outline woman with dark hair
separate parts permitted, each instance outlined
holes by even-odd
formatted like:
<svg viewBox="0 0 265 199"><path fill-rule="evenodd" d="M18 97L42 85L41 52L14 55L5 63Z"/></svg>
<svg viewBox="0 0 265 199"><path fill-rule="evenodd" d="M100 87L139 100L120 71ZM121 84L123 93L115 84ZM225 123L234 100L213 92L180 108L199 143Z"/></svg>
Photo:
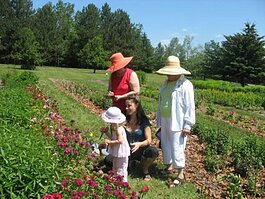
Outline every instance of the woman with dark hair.
<svg viewBox="0 0 265 199"><path fill-rule="evenodd" d="M152 140L150 124L149 120L145 114L140 102L138 98L134 95L129 95L126 99L125 103L126 107L126 123L124 127L126 131L127 139L131 148L131 154L128 161L136 160L141 161L143 166L143 179L148 182L151 178L149 172L149 168L154 161L158 156L158 152L157 148L150 146Z"/></svg>

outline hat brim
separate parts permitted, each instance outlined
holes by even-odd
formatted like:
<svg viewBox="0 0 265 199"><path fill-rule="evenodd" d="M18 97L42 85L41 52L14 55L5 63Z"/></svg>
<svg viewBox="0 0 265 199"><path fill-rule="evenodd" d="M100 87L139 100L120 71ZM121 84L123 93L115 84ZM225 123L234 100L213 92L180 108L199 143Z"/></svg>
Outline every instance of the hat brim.
<svg viewBox="0 0 265 199"><path fill-rule="evenodd" d="M162 68L157 71L156 72L156 73L164 75L190 75L191 73L183 68L180 67L176 68L168 67L164 67Z"/></svg>
<svg viewBox="0 0 265 199"><path fill-rule="evenodd" d="M133 57L125 57L122 61L109 67L107 70L109 72L114 72L121 69L122 68L123 68L127 65L129 64Z"/></svg>
<svg viewBox="0 0 265 199"><path fill-rule="evenodd" d="M111 119L107 117L105 113L104 112L101 116L101 117L103 120L104 121L108 123L118 123L119 124L125 122L126 118L125 115L121 114L119 118Z"/></svg>

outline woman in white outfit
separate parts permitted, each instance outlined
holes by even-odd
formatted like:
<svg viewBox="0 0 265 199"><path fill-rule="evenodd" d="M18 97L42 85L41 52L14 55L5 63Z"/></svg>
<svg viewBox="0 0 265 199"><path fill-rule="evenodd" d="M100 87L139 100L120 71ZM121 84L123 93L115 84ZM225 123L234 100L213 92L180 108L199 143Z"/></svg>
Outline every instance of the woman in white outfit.
<svg viewBox="0 0 265 199"><path fill-rule="evenodd" d="M173 182L170 186L175 186L180 185L184 178L185 156L185 148L186 144L187 136L190 132L191 128L195 123L195 113L194 92L192 83L187 79L185 78L184 74L190 74L190 72L181 67L180 64L179 58L174 56L169 56L167 59L166 66L156 71L158 74L167 75L167 78L164 83L160 89L159 101L158 105L157 114L157 127L161 129L161 144L163 156L163 162L166 166L167 169L178 169L177 175Z"/></svg>

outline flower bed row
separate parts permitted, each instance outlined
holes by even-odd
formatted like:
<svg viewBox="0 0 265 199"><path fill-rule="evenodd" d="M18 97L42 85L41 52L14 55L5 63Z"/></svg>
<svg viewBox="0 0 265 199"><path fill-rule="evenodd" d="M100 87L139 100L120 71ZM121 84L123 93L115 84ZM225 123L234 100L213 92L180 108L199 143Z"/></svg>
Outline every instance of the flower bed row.
<svg viewBox="0 0 265 199"><path fill-rule="evenodd" d="M213 172L217 172L224 167L231 167L230 171L232 176L221 179L225 181L228 180L232 181L237 176L242 176L248 183L239 182L240 191L234 190L230 191L230 197L234 194L242 194L258 196L258 195L262 194L262 185L258 183L261 180L255 180L259 172L263 167L265 163L265 155L263 149L265 146L264 140L259 138L254 135L248 134L242 136L241 135L242 139L236 140L233 136L240 133L238 130L230 128L224 128L230 126L222 124L217 125L218 122L209 120L209 119L204 120L202 116L199 113L198 118L198 122L193 131L199 136L202 141L207 143L206 160L205 164L208 171ZM71 85L79 87L81 86L72 82ZM223 164L223 162L227 162L229 164ZM67 89L68 85L63 87ZM89 98L93 98L92 94ZM243 190L243 183L245 188ZM231 188L229 184L228 189ZM102 91L101 95L104 95ZM241 180L240 177L237 179ZM152 110L148 110L151 112Z"/></svg>
<svg viewBox="0 0 265 199"><path fill-rule="evenodd" d="M122 176L114 176L112 172L108 173L104 173L99 165L100 155L94 151L93 133L88 130L82 130L69 128L59 114L57 102L43 95L41 91L35 87L28 87L27 91L33 95L28 95L22 87L21 87L16 97L12 97L15 93L8 89L0 90L0 99L4 100L6 96L11 100L5 100L5 104L0 106L0 110L4 110L6 104L11 114L12 121L6 112L3 112L0 122L0 126L3 131L1 142L0 155L1 164L0 167L0 194L1 198L41 198L45 199L66 198L70 198L74 199L81 198L142 198L149 189L149 186L144 186L138 191L132 190L129 184L122 181ZM16 112L12 115L11 105L15 108Z"/></svg>

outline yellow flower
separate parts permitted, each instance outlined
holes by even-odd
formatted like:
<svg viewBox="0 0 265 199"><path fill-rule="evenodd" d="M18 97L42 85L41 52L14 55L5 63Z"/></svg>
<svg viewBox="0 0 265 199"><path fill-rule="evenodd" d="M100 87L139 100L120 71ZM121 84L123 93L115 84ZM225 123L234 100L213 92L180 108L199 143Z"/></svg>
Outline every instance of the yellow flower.
<svg viewBox="0 0 265 199"><path fill-rule="evenodd" d="M89 136L92 137L93 137L94 133L93 135L93 132L90 132Z"/></svg>

